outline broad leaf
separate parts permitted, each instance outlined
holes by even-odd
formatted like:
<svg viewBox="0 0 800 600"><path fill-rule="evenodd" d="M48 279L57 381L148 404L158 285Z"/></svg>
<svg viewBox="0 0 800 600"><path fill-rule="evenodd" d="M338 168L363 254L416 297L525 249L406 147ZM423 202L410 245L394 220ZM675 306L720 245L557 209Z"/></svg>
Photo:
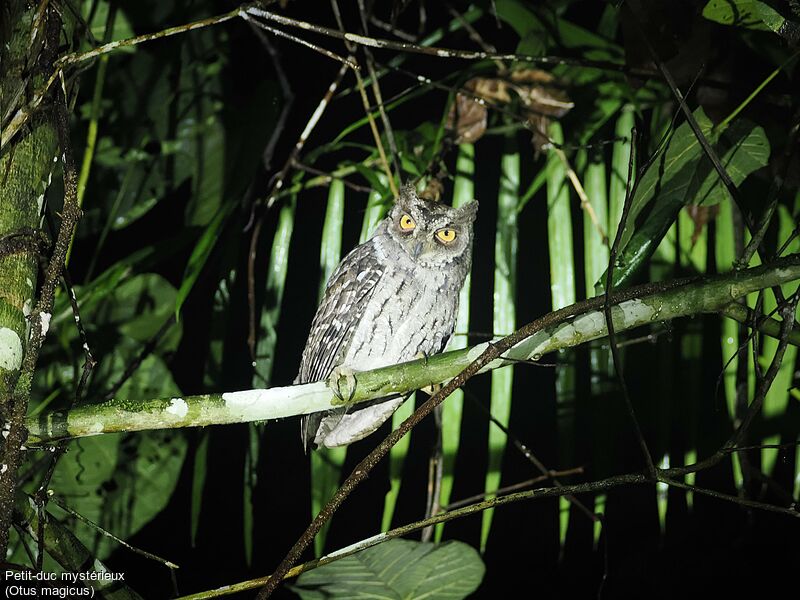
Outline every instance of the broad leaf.
<svg viewBox="0 0 800 600"><path fill-rule="evenodd" d="M709 206L724 200L727 195L717 172L704 153L688 122L675 129L663 153L645 172L633 198L620 246L623 250L618 258L614 278L617 283L627 281L644 261L651 256L682 207L691 204ZM711 122L700 107L693 113L702 132L712 145L736 187L753 171L767 164L770 148L763 129L741 119L725 130L714 129ZM646 208L648 212L643 221L639 218L645 213Z"/></svg>
<svg viewBox="0 0 800 600"><path fill-rule="evenodd" d="M56 494L64 498L69 507L122 539L128 538L137 532L166 506L176 485L184 459L186 448L185 438L178 433L161 431L138 434L134 436L108 435L89 438L73 443L70 451L59 461L50 486ZM107 537L99 534L96 529L70 516L64 516L65 520L81 541L98 557L107 557L118 545ZM53 508L56 513L62 512Z"/></svg>
<svg viewBox="0 0 800 600"><path fill-rule="evenodd" d="M757 30L770 30L780 34L786 23L786 19L770 6L764 2L757 0L709 0L703 10L703 16L712 21L722 24Z"/></svg>
<svg viewBox="0 0 800 600"><path fill-rule="evenodd" d="M216 215L206 227L195 247L188 261L175 303L175 314L179 315L181 307L201 273L219 238L228 217L236 205L232 202L222 206Z"/></svg>
<svg viewBox="0 0 800 600"><path fill-rule="evenodd" d="M485 568L477 551L462 542L452 541L439 545L398 539L394 539L335 562L304 573L293 588L303 600L320 600L328 598L366 598L394 600L411 600L424 598L428 600L456 600L466 597L477 589L483 577Z"/></svg>

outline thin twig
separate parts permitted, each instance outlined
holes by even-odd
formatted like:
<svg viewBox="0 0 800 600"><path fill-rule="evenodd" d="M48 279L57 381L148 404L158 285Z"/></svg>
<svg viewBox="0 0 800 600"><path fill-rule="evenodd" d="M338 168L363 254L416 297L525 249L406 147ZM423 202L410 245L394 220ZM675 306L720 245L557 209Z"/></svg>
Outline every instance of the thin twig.
<svg viewBox="0 0 800 600"><path fill-rule="evenodd" d="M464 369L425 402L395 430L390 433L373 451L358 464L325 506L324 506L277 567L272 578L259 593L258 600L263 600L271 595L285 575L298 559L324 525L328 521L349 495L364 479L397 442L451 394L486 365L503 355L507 350L545 328L551 325L578 314L589 306L598 308L610 303L606 296L599 296L549 313L519 329L509 336L488 345L486 349ZM631 288L615 296L615 300L634 292L637 288ZM661 283L638 288L638 293L644 288L666 285ZM676 282L667 285L680 285Z"/></svg>
<svg viewBox="0 0 800 600"><path fill-rule="evenodd" d="M43 85L33 93L27 105L17 110L8 123L4 125L0 134L0 150L4 147L21 129L39 107L53 84L62 75L65 68L94 58L122 48L134 46L146 42L188 32L194 30L222 23L240 16L241 11L246 10L252 4L245 4L229 12L215 16L155 32L121 40L114 41L85 52L75 52L64 55L53 63L54 70Z"/></svg>
<svg viewBox="0 0 800 600"><path fill-rule="evenodd" d="M795 517L800 517L800 512L793 506L787 507L783 507L747 499L738 496L734 496L713 490L699 487L666 477L660 476L659 481L670 486L692 491L698 493L750 508L783 514Z"/></svg>
<svg viewBox="0 0 800 600"><path fill-rule="evenodd" d="M318 123L329 104L333 95L340 84L347 70L347 65L342 65L306 124L282 168L273 178L271 187L266 197L265 210L261 213L251 235L248 263L248 292L249 322L248 345L251 356L251 360L254 364L256 360L255 352L257 333L255 318L255 256L262 223L264 217L274 204L288 174L293 167L309 136ZM255 217L255 213L251 217L251 222ZM257 208L254 202L253 211Z"/></svg>
<svg viewBox="0 0 800 600"><path fill-rule="evenodd" d="M49 499L63 510L77 519L100 533L100 534L113 540L120 545L136 554L157 562L172 570L179 569L179 566L173 562L136 547L121 539L98 524L94 522L68 506L64 500L53 494L52 490L48 490Z"/></svg>
<svg viewBox="0 0 800 600"><path fill-rule="evenodd" d="M757 388L755 396L737 431L726 444L725 448L738 446L741 442L753 421L759 412L769 390L782 365L783 357L788 346L788 338L793 326L800 296L800 285L786 304L780 311L782 319L781 337L770 364Z"/></svg>
<svg viewBox="0 0 800 600"><path fill-rule="evenodd" d="M400 42L342 31L273 13L254 6L241 9L253 16L345 41L373 48L428 55L443 58L454 58L468 60L495 60L521 62L530 62L536 64L567 65L626 73L631 75L652 76L654 71L646 69L629 68L624 64L605 61L598 61L560 57L513 54L499 54L420 45L406 42Z"/></svg>
<svg viewBox="0 0 800 600"><path fill-rule="evenodd" d="M588 215L594 227L600 236L603 245L608 246L609 240L604 228L600 223L593 207L578 177L562 149L554 146L552 150L559 158L567 171L567 175L580 199L580 206Z"/></svg>
<svg viewBox="0 0 800 600"><path fill-rule="evenodd" d="M642 24L640 14L640 7L638 1L625 0L634 16L634 21L642 39L659 71L679 103L679 107L683 111L688 123L704 152L712 163L722 182L737 205L743 206L738 190L720 160L716 152L711 146L696 120L683 95L671 74L652 45L648 36Z"/></svg>
<svg viewBox="0 0 800 600"><path fill-rule="evenodd" d="M448 511L480 501L497 496L502 496L508 493L528 488L538 483L556 478L583 474L586 470L582 467L576 467L576 468L554 471L520 482L499 488L493 491L479 493L448 504L444 509Z"/></svg>
<svg viewBox="0 0 800 600"><path fill-rule="evenodd" d="M388 32L405 41L411 43L415 43L418 39L413 35L399 29L386 22L382 21L373 15L370 14L369 21L378 28Z"/></svg>
<svg viewBox="0 0 800 600"><path fill-rule="evenodd" d="M97 364L97 361L91 351L88 341L88 337L82 322L79 306L69 272L65 269L62 275L64 287L67 293L72 311L73 319L81 342L84 355L84 363L80 380L74 394L74 402L79 402L92 371Z"/></svg>
<svg viewBox="0 0 800 600"><path fill-rule="evenodd" d="M379 155L382 166L387 177L388 183L394 197L398 196L399 192L380 137L374 118L370 109L370 103L365 89L364 82L359 71L354 70L358 89L366 115ZM344 26L338 6L337 0L331 0L331 6L338 25L343 32ZM350 43L346 42L346 46L352 57L354 54L354 48Z"/></svg>
<svg viewBox="0 0 800 600"><path fill-rule="evenodd" d="M486 42L470 22L466 20L462 14L454 9L450 2L445 2L448 11L468 33L469 37L478 44L482 48L484 52L491 54L497 54L497 49L492 45ZM507 71L506 64L499 60L493 60L501 73Z"/></svg>
<svg viewBox="0 0 800 600"><path fill-rule="evenodd" d="M364 49L365 59L370 79L370 83L385 131L394 169L398 176L402 173L399 162L399 154L394 134L388 115L385 110L378 76L375 70L375 62L371 51L365 47ZM363 0L358 0L359 11L361 16L363 30L364 34L368 34L367 16L367 9Z"/></svg>
<svg viewBox="0 0 800 600"><path fill-rule="evenodd" d="M440 505L444 463L443 446L442 423L442 405L438 405L434 411L434 415L436 436L429 459L429 473L427 491L427 496L425 518L432 516L441 512L441 503ZM434 529L432 526L422 530L421 537L421 542L429 542L433 535Z"/></svg>
<svg viewBox="0 0 800 600"><path fill-rule="evenodd" d="M141 366L143 362L156 348L163 337L175 323L175 316L173 312L164 322L159 329L145 344L134 359L130 362L121 376L108 390L103 396L103 401L111 400L119 391L124 384Z"/></svg>
<svg viewBox="0 0 800 600"><path fill-rule="evenodd" d="M311 43L306 40L270 26L253 18L246 11L241 11L240 15L244 20L277 36L287 39L317 52L331 59L341 63L351 68L357 73L360 68L357 63L350 58L346 58L320 46Z"/></svg>
<svg viewBox="0 0 800 600"><path fill-rule="evenodd" d="M328 183L334 180L341 181L343 185L360 193L370 193L372 188L358 184L352 182L342 176L335 173L325 171L296 160L294 164L295 168L316 175L326 178Z"/></svg>
<svg viewBox="0 0 800 600"><path fill-rule="evenodd" d="M280 582L274 578L286 579L299 576L303 573L347 557L361 551L392 539L404 536L427 527L476 514L488 509L495 508L521 501L561 497L569 494L600 493L624 486L654 483L647 475L640 473L630 473L592 482L570 485L559 488L538 488L491 498L487 500L438 514L429 518L402 526L357 542L320 558L297 566L284 573L246 581L178 598L175 600L201 600L224 596L269 585L272 581L276 587ZM668 485L697 491L731 503L800 518L800 512L792 508L785 508L769 504L747 500L714 491L687 485L659 474L659 481Z"/></svg>
<svg viewBox="0 0 800 600"><path fill-rule="evenodd" d="M250 23L251 28L269 55L283 95L283 105L279 116L269 140L262 153L262 165L265 171L269 172L272 167L272 161L275 148L284 129L294 101L294 96L277 50L262 29L254 24Z"/></svg>
<svg viewBox="0 0 800 600"><path fill-rule="evenodd" d="M738 447L745 436L754 419L759 413L767 393L779 371L788 342L788 338L794 321L794 317L800 297L800 288L797 289L790 300L781 311L783 318L782 328L779 343L772 360L763 378L757 387L754 398L738 426L723 446L712 455L705 459L690 465L661 470L668 477L685 475L714 466L730 454L732 449Z"/></svg>
<svg viewBox="0 0 800 600"><path fill-rule="evenodd" d="M791 233L783 243L776 253L776 258L781 256L786 249L787 249L794 239L800 235L800 215L795 215L794 220L797 224Z"/></svg>
<svg viewBox="0 0 800 600"><path fill-rule="evenodd" d="M532 450L517 437L510 429L497 419L493 415L490 410L471 393L465 391L465 395L486 414L492 424L499 428L512 443L515 448L522 454L525 459L532 463L542 476L552 479L552 484L556 487L563 486L559 480L550 476L553 471L547 467L538 457L533 454ZM566 499L593 521L597 521L597 516L573 495L565 495Z"/></svg>
<svg viewBox="0 0 800 600"><path fill-rule="evenodd" d="M796 114L795 124L790 130L788 141L784 153L784 165L781 173L772 178L766 201L767 207L750 241L742 253L733 266L738 269L746 267L762 243L777 207L780 193L783 187L797 143L800 130L800 123Z"/></svg>
<svg viewBox="0 0 800 600"><path fill-rule="evenodd" d="M405 536L428 527L476 514L486 510L521 501L559 497L569 494L604 492L621 486L648 483L648 478L644 474L633 473L614 476L607 479L561 487L539 488L491 498L474 504L440 513L429 518L402 526L357 542L320 558L297 566L280 575L280 581L276 581L277 574L222 587L175 599L176 600L200 600L225 596L235 593L270 585L276 586L283 580L298 576L305 572L341 559L394 538Z"/></svg>
<svg viewBox="0 0 800 600"><path fill-rule="evenodd" d="M60 71L56 71L48 78L41 88L34 91L28 104L18 110L0 133L0 149L4 148L7 144L25 124L36 111L49 91L50 88L58 77Z"/></svg>
<svg viewBox="0 0 800 600"><path fill-rule="evenodd" d="M71 65L79 63L116 50L120 48L134 46L146 42L192 31L221 23L239 17L241 12L252 5L252 3L237 7L229 12L147 34L108 43L88 51L67 54L56 61L54 66L59 70Z"/></svg>
<svg viewBox="0 0 800 600"><path fill-rule="evenodd" d="M266 199L266 207L268 211L277 199L278 193L283 186L285 179L303 148L307 140L318 123L329 104L333 95L338 88L347 70L347 65L342 65L321 99L317 107L310 117L293 148L282 169L275 177Z"/></svg>
<svg viewBox="0 0 800 600"><path fill-rule="evenodd" d="M613 290L613 276L617 256L636 189L633 179L637 135L635 127L631 132L631 150L627 176L626 193L620 222L617 228L615 239L610 249L608 266L606 274L606 301L604 305L605 317L608 330L608 337L614 366L629 416L649 473L654 474L656 468L634 411L626 381L622 369L622 365L618 347L616 343L613 320L611 313L611 306L608 299ZM641 177L637 175L636 182L640 181Z"/></svg>

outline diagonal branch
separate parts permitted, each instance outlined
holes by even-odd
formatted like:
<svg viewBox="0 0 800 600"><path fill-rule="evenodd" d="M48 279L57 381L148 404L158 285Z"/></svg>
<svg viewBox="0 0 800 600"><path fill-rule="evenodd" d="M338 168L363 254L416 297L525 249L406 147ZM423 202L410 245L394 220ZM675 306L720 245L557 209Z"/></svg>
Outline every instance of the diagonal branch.
<svg viewBox="0 0 800 600"><path fill-rule="evenodd" d="M602 493L618 487L647 484L653 481L641 473L627 473L600 480L557 487L537 488L498 496L489 499L446 511L422 520L404 525L359 541L314 560L299 565L290 569L282 579L297 577L303 573L347 557L392 539L405 536L416 531L441 523L473 515L488 509L522 501L529 501L587 493ZM744 499L712 490L689 485L682 482L672 480L658 473L659 482L751 508L773 512L800 519L800 512L794 507L786 508L766 503ZM270 577L262 577L224 586L216 589L180 597L175 600L201 600L226 596L261 587L270 581Z"/></svg>
<svg viewBox="0 0 800 600"><path fill-rule="evenodd" d="M597 297L553 312L532 322L495 343L489 343L472 349L473 360L451 380L432 396L357 465L328 503L319 513L287 554L257 596L258 600L269 597L317 534L351 493L399 440L457 389L478 372L496 362L507 351L513 359L523 348L533 356L541 356L543 350L531 345L535 343L535 335L557 325L564 325L572 330L562 329L560 334L569 339L573 333L578 336L592 326L586 319L592 319L592 323L601 323L604 331L606 320L602 312L596 311L584 314L573 322L565 324L565 320L583 313L588 307L597 308L610 303L605 297ZM655 307L642 299L645 286L621 292L623 296L637 290L639 298L632 296L627 303L623 301L615 308L623 310L623 314L611 314L614 322L619 318L621 327L628 327L643 317L648 321L659 320L664 315L661 311L694 304L693 300L698 301L710 297L704 293L698 296L690 291L692 283L676 282L665 291L662 284L649 284L660 287L664 296L672 296L671 300L665 303L654 313ZM723 292L731 295L723 304L730 303L742 290L742 281L728 279L729 285L722 285ZM629 312L627 318L623 308L626 304ZM614 296L615 304L619 301L619 296ZM480 353L475 352L479 348L483 348ZM643 307L643 311L636 310Z"/></svg>

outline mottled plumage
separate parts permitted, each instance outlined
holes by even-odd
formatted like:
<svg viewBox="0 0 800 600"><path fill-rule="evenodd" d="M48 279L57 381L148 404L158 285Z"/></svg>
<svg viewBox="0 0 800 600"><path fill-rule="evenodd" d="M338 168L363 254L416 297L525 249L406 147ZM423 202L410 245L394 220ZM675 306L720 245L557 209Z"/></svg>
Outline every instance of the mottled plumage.
<svg viewBox="0 0 800 600"><path fill-rule="evenodd" d="M312 323L296 384L328 379L334 369L362 371L390 365L441 352L452 334L456 319L459 293L471 265L472 225L476 215L477 201L456 209L446 205L420 199L411 187L405 187L390 212L367 241L358 246L343 259L331 277ZM402 396L309 415L303 418L301 434L306 447L347 445L375 431L403 401Z"/></svg>

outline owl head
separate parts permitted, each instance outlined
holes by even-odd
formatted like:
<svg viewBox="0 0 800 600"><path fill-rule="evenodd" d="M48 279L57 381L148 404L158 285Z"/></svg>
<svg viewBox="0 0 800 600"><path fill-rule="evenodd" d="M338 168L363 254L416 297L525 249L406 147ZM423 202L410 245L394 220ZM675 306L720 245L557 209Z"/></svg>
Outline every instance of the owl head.
<svg viewBox="0 0 800 600"><path fill-rule="evenodd" d="M442 203L423 199L418 196L412 185L406 185L401 190L400 194L385 221L386 233L404 252L415 263L420 266L433 268L442 267L454 262L470 261L473 235L473 225L478 208L478 201L473 201L456 209Z"/></svg>

